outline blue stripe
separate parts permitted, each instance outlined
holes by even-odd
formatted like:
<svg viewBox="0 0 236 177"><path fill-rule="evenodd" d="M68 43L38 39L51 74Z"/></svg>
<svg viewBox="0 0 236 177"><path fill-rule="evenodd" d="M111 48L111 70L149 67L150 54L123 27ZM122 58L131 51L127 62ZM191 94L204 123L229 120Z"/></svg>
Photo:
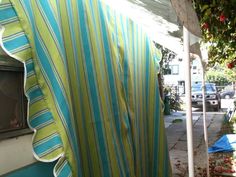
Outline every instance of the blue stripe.
<svg viewBox="0 0 236 177"><path fill-rule="evenodd" d="M73 49L74 60L76 64L75 65L76 71L76 75L79 76L78 67L79 66L77 60L79 59L77 46L76 45L76 39L74 27L74 19L72 11L71 3L72 2L68 0L67 2L66 0L67 9L66 9L68 16L69 22L69 26L72 43ZM77 159L78 176L83 176L83 172L82 170L80 158L79 160L77 157L76 161ZM79 78L80 77L76 77L77 81L77 83L80 83ZM79 153L80 151L80 147L78 146L77 152L75 153ZM73 96L72 100L77 98L75 98ZM71 93L73 94L73 90ZM76 121L77 124L77 120L73 120ZM77 129L73 130L76 131L76 130ZM79 154L76 155L79 156ZM76 91L75 89L74 92ZM59 2L58 4L60 4Z"/></svg>
<svg viewBox="0 0 236 177"><path fill-rule="evenodd" d="M154 61L155 72L158 72L159 70L159 62L160 60L159 55L158 57L155 53L153 57Z"/></svg>
<svg viewBox="0 0 236 177"><path fill-rule="evenodd" d="M2 21L6 21L8 19L15 17L17 17L17 15L14 9L12 8L14 7L10 7L5 9L0 9L0 23Z"/></svg>
<svg viewBox="0 0 236 177"><path fill-rule="evenodd" d="M79 65L78 60L80 60L79 56L78 55L78 49L76 43L76 39L74 30L73 26L74 20L73 15L70 10L69 13L69 23L71 32L71 36L73 48L74 51L73 52L75 59L74 58L75 66L75 71L77 76L76 78L78 83L80 83L79 77L80 78L82 78L80 73L79 70ZM85 142L86 148L86 152L88 157L89 165L90 165L89 168L91 171L88 172L92 172L91 154L87 151L89 151L89 147L88 138L85 138L86 144ZM83 127L87 126L85 124L86 120L85 122L86 117L84 111L85 111L84 106L84 104L81 104L82 108L81 112L82 116L82 121ZM83 101L82 97L84 96L82 92L78 90L80 103L83 103ZM87 135L87 130L88 129L84 128L83 129L84 135ZM82 170L81 170L77 172L79 172L79 176L83 176L82 174ZM67 0L67 6L71 6L71 2L70 4ZM90 130L88 130L88 131L92 131ZM80 89L80 86L79 87ZM91 177L91 174L90 175Z"/></svg>
<svg viewBox="0 0 236 177"><path fill-rule="evenodd" d="M56 42L56 44L59 43L60 47L58 51L61 52L62 52L62 58L65 59L66 55L65 56L64 44L62 36L60 30L60 28L53 14L53 10L50 8L51 6L49 2L49 0L45 0L41 1L38 1L43 8L41 8L45 14L44 19L47 19L47 24L53 29L49 31L54 34L56 35L52 38L57 41L59 42Z"/></svg>
<svg viewBox="0 0 236 177"><path fill-rule="evenodd" d="M89 87L92 101L92 105L94 113L94 121L97 123L96 126L97 133L100 152L100 156L102 161L102 166L103 176L110 176L110 167L109 162L107 158L108 157L107 152L106 144L104 139L102 121L100 115L101 115L99 107L100 103L99 105L98 97L96 89L97 88L96 83L94 76L93 70L92 57L89 49L90 49L89 41L87 35L88 37L88 33L86 27L87 22L85 20L85 12L82 1L78 1L79 17L80 17L79 22L81 25L81 31L84 51L88 77Z"/></svg>
<svg viewBox="0 0 236 177"><path fill-rule="evenodd" d="M72 42L73 50L74 57L77 59L79 58L78 56L78 52L76 52L77 50L76 45L76 41L74 27L73 28L74 24L73 22L74 20L72 12L71 2L72 1L68 0L66 2L67 8L67 12L69 13L67 13L69 17L68 16L69 22L69 26L71 38Z"/></svg>
<svg viewBox="0 0 236 177"><path fill-rule="evenodd" d="M101 24L103 40L104 47L105 53L105 58L107 66L109 82L111 94L112 104L112 108L114 113L115 127L116 125L118 139L120 146L121 150L121 155L122 157L117 156L118 160L119 166L121 169L120 158L122 158L123 166L125 173L124 171L125 174L121 173L123 172L122 169L120 175L123 176L128 176L130 175L130 171L128 167L127 161L129 161L126 159L125 152L123 142L123 138L121 134L122 133L120 119L121 117L125 119L126 119L126 116L122 114L123 115L119 115L120 110L117 102L117 87L115 79L113 75L113 67L112 62L113 58L111 57L111 53L110 49L109 42L107 35L108 33L106 27L103 11L104 11L101 6L101 4L99 4L99 8L100 14ZM130 127L126 124L126 128L128 128ZM106 16L110 17L110 13ZM116 20L114 20L115 25L116 24ZM109 9L105 9L107 10L108 13L109 11ZM114 32L117 32L117 28L115 28L116 31ZM129 134L127 134L127 135L129 139ZM125 123L127 123L126 121L125 121L124 119ZM117 25L114 26L117 27Z"/></svg>
<svg viewBox="0 0 236 177"><path fill-rule="evenodd" d="M143 105L145 108L145 112L144 116L147 117L151 114L149 114L149 109L148 109L150 105L149 104L149 96L150 92L149 90L150 82L149 84L150 74L150 56L149 58L150 53L149 42L150 42L147 37L146 35L145 38L146 42L146 46L145 63L146 61L145 68L145 84L144 82L145 90L145 95L144 97L145 101L145 105ZM151 157L150 155L149 148L150 150L149 143L147 143L146 142L145 147L147 151L147 152L146 156L145 154L146 162L149 162ZM145 131L145 137L148 137L152 135L148 134L149 128L149 119L147 119L145 124L144 123ZM146 175L149 176L151 176L151 171L148 170Z"/></svg>
<svg viewBox="0 0 236 177"><path fill-rule="evenodd" d="M33 118L30 122L31 126L35 128L36 127L40 126L41 124L45 124L45 123L50 121L51 122L53 121L52 114L50 112L46 112L40 115L35 118Z"/></svg>
<svg viewBox="0 0 236 177"><path fill-rule="evenodd" d="M27 17L30 19L28 19L30 23L32 32L35 32L35 30L32 23L36 22L34 20L32 9L33 9L31 6L31 0L20 0L20 1L25 12L26 15L27 13Z"/></svg>
<svg viewBox="0 0 236 177"><path fill-rule="evenodd" d="M27 93L30 99L30 101L34 100L39 97L43 97L42 91L41 90L38 86L34 86L34 88L28 90Z"/></svg>
<svg viewBox="0 0 236 177"><path fill-rule="evenodd" d="M71 145L72 143L72 148L74 151L76 157L75 158L78 162L78 170L80 174L81 172L80 161L80 157L78 148L79 146L77 142L77 140L75 136L74 131L71 127L73 127L71 121L71 119L67 102L64 96L59 83L58 82L56 78L49 62L50 59L48 57L44 48L43 47L42 41L40 41L38 32L35 30L34 21L32 13L32 9L30 5L30 0L25 0L25 6L30 18L31 23L35 41L35 48L37 49L37 53L39 57L42 66L47 75L48 79L51 81L50 83L53 90L54 96L54 97L57 101L59 108L63 115L63 119L62 121L67 124L66 125L64 124L68 134ZM66 122L63 121L65 120Z"/></svg>
<svg viewBox="0 0 236 177"><path fill-rule="evenodd" d="M123 65L124 69L123 70L124 74L122 78L123 84L124 82L125 94L127 103L129 102L128 91L129 93L128 86L128 81L129 77L128 70L128 56L127 56L128 54L127 49L128 51L127 42L127 38L126 33L127 35L128 31L124 29L124 19L123 21L122 16L120 16L120 19L122 23L121 24L122 34L124 42L124 59L123 57L124 63L124 67Z"/></svg>
<svg viewBox="0 0 236 177"><path fill-rule="evenodd" d="M133 22L131 26L130 24L130 30L133 31L132 34L132 44L133 60L133 83L134 89L133 87L134 97L133 95L134 111L135 117L137 116L138 112L137 114L138 107L137 109L137 97L136 92L137 88L136 87L136 74L137 76L136 68L137 62L136 64L137 56L135 44L137 43L138 37L136 30L134 30L134 26ZM138 119L136 118L137 120L134 121L134 128L136 131L136 135L134 135L134 148L133 146L134 151L134 155L135 171L136 171L140 170L136 167L138 167L139 159L138 155L139 153L139 146L138 148L139 142L138 143L139 139L138 131L139 129L137 123L138 125Z"/></svg>
<svg viewBox="0 0 236 177"><path fill-rule="evenodd" d="M134 116L136 116L137 113L135 111L137 109L136 106L136 98L135 94L136 88L136 77L135 63L136 56L135 49L135 44L137 44L133 41L135 40L134 37L135 33L134 32L134 25L135 24L131 23L132 24L126 27L126 31L132 31L131 36L132 42L131 40L130 44L132 48L131 53L132 51L132 56L135 57L131 60L133 60L133 78L129 81L133 86L132 90L134 94L132 98L133 108L133 109L135 109L130 111L134 111ZM132 140L133 141L132 145L133 144L132 148L133 150L134 168L134 171L137 171L137 159L136 155L137 149L137 139L134 134L133 136L134 136ZM134 127L133 129L136 129L136 121L134 121L133 126ZM128 109L131 109L129 105ZM130 65L132 66L132 62ZM130 130L132 131L134 130Z"/></svg>
<svg viewBox="0 0 236 177"><path fill-rule="evenodd" d="M159 142L160 142L159 139L159 130L160 132L159 128L155 128L158 127L160 127L159 120L160 122L160 105L159 103L160 101L158 89L159 89L158 86L158 82L156 78L156 82L155 86L156 84L155 93L155 99L154 103L156 107L155 106L154 121L153 125L154 127L154 134L153 143L154 147L153 148L154 152L153 157L154 158L153 163L153 176L154 176L158 177L158 170L157 172L158 166L158 159L159 145L160 147ZM162 163L164 162L159 162Z"/></svg>
<svg viewBox="0 0 236 177"><path fill-rule="evenodd" d="M76 158L74 159L80 159L79 156L78 145L73 143L73 142L77 142L77 140L73 131L74 130L68 127L72 127L72 123L71 125L69 110L66 99L64 98L62 90L60 89L60 85L57 80L51 67L48 56L44 50L43 47L43 45L40 40L38 34L39 36L38 32L36 32L34 24L34 20L31 6L30 5L30 0L24 0L26 9L24 9L28 12L32 26L34 33L35 45L36 51L39 57L39 58L44 70L46 71L47 76L51 82L51 84L53 91L55 97L59 106L59 108L61 111L63 115L64 119L66 119L66 130L69 130L69 134L68 136L72 138L68 138L72 141L73 147L74 150L75 148Z"/></svg>
<svg viewBox="0 0 236 177"><path fill-rule="evenodd" d="M143 120L142 126L143 128L144 139L149 137L148 134L147 130L148 130L147 120L144 118L147 117L147 107L146 101L148 98L148 94L145 87L146 87L146 80L149 79L145 77L147 72L149 71L145 69L146 64L146 60L149 60L149 58L146 58L146 53L147 55L145 48L143 50L143 54L141 60L141 66L142 78L141 80L143 81L142 84L143 103L142 107L143 111L142 117L143 116L142 120ZM148 153L148 143L145 143L145 141L143 141L144 145L144 149L145 149L143 158L144 156L143 163L144 161L147 165L145 165L145 169L147 169L149 167L149 163L148 165L149 160ZM146 36L141 30L142 37L143 35L141 44L143 44L145 45L146 40ZM149 170L145 170L144 171L144 175L149 176ZM149 44L148 46L145 47L149 47Z"/></svg>
<svg viewBox="0 0 236 177"><path fill-rule="evenodd" d="M150 53L149 42L150 42L146 36L146 67L145 65L146 74L145 78L146 82L145 84L146 88L145 87L146 93L146 108L150 107L149 106L148 97L149 99L149 85L150 69L150 59L149 55Z"/></svg>
<svg viewBox="0 0 236 177"><path fill-rule="evenodd" d="M38 55L43 68L46 73L47 76L50 81L51 86L52 86L54 97L56 100L59 107L59 109L62 113L63 115L62 119L66 121L66 125L64 125L70 138L68 139L70 140L72 145L73 145L74 153L76 154L76 158L79 162L80 157L79 155L78 144L77 139L74 133L74 129L72 128L73 126L71 122L71 116L69 110L69 109L66 98L64 97L63 92L60 86L54 73L50 63L48 62L52 59L50 59L47 51L46 52L46 48L40 39L38 32L36 37L36 34L34 38L35 40L35 44L37 51L36 51Z"/></svg>
<svg viewBox="0 0 236 177"><path fill-rule="evenodd" d="M29 73L33 71L34 71L34 63L32 62L26 64L26 69L27 73Z"/></svg>
<svg viewBox="0 0 236 177"><path fill-rule="evenodd" d="M123 86L125 90L125 92L126 104L129 105L129 91L130 93L129 84L129 80L131 79L129 67L129 62L128 53L129 53L127 49L131 46L135 44L129 43L129 30L131 29L128 29L128 18L126 18L126 20L121 19L124 18L120 15L121 24L123 40L124 40L124 55L123 62L124 60L124 65L122 71L123 69L124 74L122 78L123 82ZM130 117L128 113L124 116L124 120L126 124L127 130L129 132L127 136L128 136L129 145L132 147L133 146L133 142L131 132L131 128ZM124 23L126 23L126 28L124 27Z"/></svg>
<svg viewBox="0 0 236 177"><path fill-rule="evenodd" d="M107 105L109 112L109 114L113 114L111 123L111 125L113 121L115 121L115 124L113 123L116 127L116 132L118 143L114 140L116 139L114 136L114 131L112 132L113 140L113 144L115 144L115 150L116 158L118 162L118 166L120 171L119 176L123 177L129 175L129 173L127 161L124 148L123 141L121 133L122 132L121 127L120 117L123 117L120 114L120 107L118 106L117 91L117 84L116 84L113 71L114 71L112 60L114 60L111 56L110 46L108 41L108 37L107 34L109 34L106 27L107 26L104 22L105 20L104 16L106 16L108 21L108 24L111 19L112 18L116 18L110 14L111 12L107 5L106 9L100 12L101 23L102 31L103 43L105 52L106 68L109 80L108 82L109 86L108 88L113 88L109 90L111 95L111 106L109 101L107 99ZM119 37L113 33L112 38L112 39L114 46L115 44L118 50L117 41L115 41L114 37ZM115 24L115 31L113 32L117 32L117 29ZM119 57L117 56L116 60L118 61ZM118 62L116 66L120 66ZM114 20L114 23L116 23L116 20ZM92 3L92 0L89 1Z"/></svg>
<svg viewBox="0 0 236 177"><path fill-rule="evenodd" d="M45 50L47 50L40 38L38 33L34 35L35 43L35 44L37 51L36 51L39 57L40 63L42 64L43 68L46 73L48 78L49 78L51 86L52 86L54 94L60 109L62 112L64 118L66 118L66 122L68 123L67 128L68 130L68 127L72 127L70 121L69 106L68 108L67 101L63 95L64 95L60 85L58 82L57 78L54 73L51 65L49 61L52 59L50 58L49 57L48 52ZM71 135L73 135L73 131L70 131Z"/></svg>
<svg viewBox="0 0 236 177"><path fill-rule="evenodd" d="M125 33L123 34L124 38L125 40L126 38L124 49L125 47L124 52L125 50L124 61L124 85L126 92L126 100L128 104L129 102L129 89L130 91L129 87L129 83L128 82L131 77L130 78L129 63L130 59L128 58L129 56L128 57L129 51L128 52L129 48L128 46L131 46L129 45L129 41L128 34L129 36L129 31L126 26L126 30L124 31ZM128 20L127 17L125 22L123 19L122 23L123 22L122 24L126 22L127 24L128 23L127 20ZM128 25L126 24L127 27ZM123 28L123 25L122 26ZM128 36L125 36L126 35Z"/></svg>
<svg viewBox="0 0 236 177"><path fill-rule="evenodd" d="M137 77L137 86L136 88L137 94L135 94L137 99L136 106L137 104L136 110L137 108L137 115L136 113L137 123L137 136L138 142L137 147L138 145L139 152L137 155L139 156L139 160L138 164L141 165L138 167L142 167L143 161L142 162L143 149L142 147L143 143L141 138L142 130L142 125L143 115L140 115L141 111L139 110L141 109L140 104L141 104L140 101L141 101L139 96L142 85L142 81L140 76L141 68L140 64L141 66L142 53L140 53L143 51L138 49L140 43L141 45L142 41L142 36L138 34L142 34L143 33L139 33L139 29L137 24L133 24L137 27L134 28L138 31L136 31L137 38L137 43L135 44L137 52L137 57L135 61L136 63L137 69L136 67L137 71L135 77ZM144 177L143 172L143 168L139 168L141 169L138 169L142 177L143 175Z"/></svg>
<svg viewBox="0 0 236 177"><path fill-rule="evenodd" d="M41 144L35 144L34 146L34 150L36 154L42 154L54 147L57 146L62 146L62 142L60 136L56 134L54 135Z"/></svg>
<svg viewBox="0 0 236 177"><path fill-rule="evenodd" d="M122 161L124 166L125 176L129 176L130 172L129 167L127 163L128 160L127 160L125 155L123 142L123 138L121 134L120 118L119 111L119 106L117 102L118 98L117 97L117 88L115 79L113 75L113 70L112 60L113 60L111 56L110 49L109 51L110 48L107 36L108 32L107 31L104 17L103 12L103 8L102 10L101 5L99 5L99 7L101 22L102 33L104 42L103 41L105 53L105 58L107 66L109 82L109 87L114 89L110 89L111 93L112 104L112 108L114 116L115 124L117 132L119 143L121 147L121 153L123 161ZM115 23L117 22L115 21L114 21ZM123 173L122 176L124 175Z"/></svg>
<svg viewBox="0 0 236 177"><path fill-rule="evenodd" d="M58 177L65 177L72 176L71 173L72 175L71 167L70 167L68 162L66 160L65 164L66 162L65 166L63 162L64 167L63 165L62 169L59 170L62 170L58 173Z"/></svg>
<svg viewBox="0 0 236 177"><path fill-rule="evenodd" d="M29 42L26 36L27 35L21 35L23 36L19 36L15 38L8 41L4 41L4 45L6 49L7 47L7 50L15 50L17 48L21 47L25 45L29 45Z"/></svg>
<svg viewBox="0 0 236 177"><path fill-rule="evenodd" d="M105 56L105 57L107 68L106 68L109 80L108 82L110 90L109 89L111 96L111 106L109 102L108 103L109 109L109 113L114 115L112 122L115 121L116 131L116 133L118 137L118 145L114 140L115 148L116 158L118 161L118 163L120 171L120 176L127 176L129 173L127 162L127 160L125 157L124 150L123 141L121 133L120 117L119 113L120 113L119 109L120 109L117 102L117 87L114 76L113 70L112 60L113 60L110 55L110 50ZM103 34L102 32L104 42L103 42L105 50L109 47L108 49L110 48L108 43L107 36L108 33L105 26L104 21L104 14L101 14L103 12L100 12L102 21L101 19L101 23ZM103 13L107 12L106 16L109 20L111 16L110 11L110 10L106 5L106 11ZM113 33L113 41L117 48L118 50L117 41L115 41L114 36L115 35L117 39L118 36ZM118 152L120 150L121 158ZM117 28L115 28L115 32L117 32ZM114 23L116 23L116 20L114 20ZM117 55L117 61L119 57ZM119 64L116 66L120 66ZM118 148L120 145L120 149Z"/></svg>

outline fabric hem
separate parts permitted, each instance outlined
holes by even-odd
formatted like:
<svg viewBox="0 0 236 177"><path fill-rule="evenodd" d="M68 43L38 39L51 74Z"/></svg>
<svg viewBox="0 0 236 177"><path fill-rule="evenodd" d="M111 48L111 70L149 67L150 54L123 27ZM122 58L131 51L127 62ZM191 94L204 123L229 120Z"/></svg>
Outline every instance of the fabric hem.
<svg viewBox="0 0 236 177"><path fill-rule="evenodd" d="M12 54L5 46L3 40L4 32L8 31L7 30L4 26L5 25L0 25L0 46L1 46L3 51L9 56L17 60L22 63L23 63L24 67L24 92L26 96L28 101L27 108L27 123L30 129L34 132L32 138L32 147L33 145L33 143L38 132L37 128L32 125L29 119L30 101L31 100L30 96L27 92L26 90L27 80L27 71L26 62L23 60L25 59L18 56L16 55L18 54ZM53 169L53 173L55 177L60 176L60 173L57 173L60 164L59 162L64 161L68 163L65 157L65 151L63 150L64 146L63 147L63 143L61 140L61 148L60 146L62 152L55 156L55 157L48 159L41 158L35 151L34 148L32 148L32 153L36 160L43 162L53 162L57 160L59 161L56 163L56 164ZM31 38L31 35L28 33L27 32L25 25L24 23L23 25L20 16L22 15L17 13L17 15L18 16L21 28L28 38ZM41 90L40 85L37 81L36 84L35 82L36 86L39 86L39 88L41 91L43 96L43 101L47 104L45 101L44 95L42 90ZM32 56L33 65L35 63L34 58L34 56ZM49 113L51 113L51 112L47 105L46 108L47 108ZM59 136L60 139L61 137L57 130L55 133L57 133ZM9 2L12 3L13 9L15 10L13 2ZM51 114L53 121L54 124L54 120L55 121L52 115L53 114ZM36 72L34 67L34 72ZM36 75L36 80L37 80L37 76ZM0 4L1 4L1 0L0 0ZM44 128L48 126L46 124L46 126ZM31 50L33 50L32 47Z"/></svg>

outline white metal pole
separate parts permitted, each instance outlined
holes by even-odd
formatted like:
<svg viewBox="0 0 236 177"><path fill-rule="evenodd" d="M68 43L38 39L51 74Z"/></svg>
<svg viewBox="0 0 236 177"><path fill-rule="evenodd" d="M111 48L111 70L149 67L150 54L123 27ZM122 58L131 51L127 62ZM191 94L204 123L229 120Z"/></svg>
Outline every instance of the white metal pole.
<svg viewBox="0 0 236 177"><path fill-rule="evenodd" d="M188 165L189 177L194 177L194 165L193 146L193 133L192 126L193 128L192 117L192 112L191 93L191 77L190 60L189 47L190 43L189 38L189 31L186 29L188 28L183 27L184 54L184 61L186 65L186 73L185 82L186 100L186 120L187 138L188 157Z"/></svg>
<svg viewBox="0 0 236 177"><path fill-rule="evenodd" d="M206 151L206 164L207 162L206 167L207 177L211 176L210 175L209 170L209 161L208 146L208 135L207 131L206 118L206 108L205 93L206 88L205 87L205 68L202 60L201 59L202 69L202 92L203 108L203 120L204 132L204 136Z"/></svg>

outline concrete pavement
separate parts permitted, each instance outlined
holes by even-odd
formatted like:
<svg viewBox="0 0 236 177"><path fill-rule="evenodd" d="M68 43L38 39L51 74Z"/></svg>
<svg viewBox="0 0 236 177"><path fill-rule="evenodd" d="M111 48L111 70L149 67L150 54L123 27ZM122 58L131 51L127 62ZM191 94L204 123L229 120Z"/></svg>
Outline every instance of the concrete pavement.
<svg viewBox="0 0 236 177"><path fill-rule="evenodd" d="M175 112L170 115L165 116L165 124L169 151L173 173L173 177L187 176L187 168L188 164L187 157L187 147L186 124L186 117L184 112ZM206 164L206 155L204 141L203 121L201 112L194 112L193 115L193 135L194 157L194 165L198 168L204 168ZM208 112L206 118L207 122L208 132L209 145L211 145L218 139L221 128L224 118L224 112Z"/></svg>

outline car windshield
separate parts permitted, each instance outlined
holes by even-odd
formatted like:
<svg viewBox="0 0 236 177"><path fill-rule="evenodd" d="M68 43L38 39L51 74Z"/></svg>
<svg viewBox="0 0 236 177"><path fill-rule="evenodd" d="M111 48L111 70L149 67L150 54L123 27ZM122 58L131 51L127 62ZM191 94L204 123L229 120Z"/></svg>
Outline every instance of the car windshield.
<svg viewBox="0 0 236 177"><path fill-rule="evenodd" d="M215 92L216 91L216 87L212 84L206 84L206 92ZM201 90L202 85L200 84L195 84L197 85L193 85L192 88L192 92L200 92Z"/></svg>

